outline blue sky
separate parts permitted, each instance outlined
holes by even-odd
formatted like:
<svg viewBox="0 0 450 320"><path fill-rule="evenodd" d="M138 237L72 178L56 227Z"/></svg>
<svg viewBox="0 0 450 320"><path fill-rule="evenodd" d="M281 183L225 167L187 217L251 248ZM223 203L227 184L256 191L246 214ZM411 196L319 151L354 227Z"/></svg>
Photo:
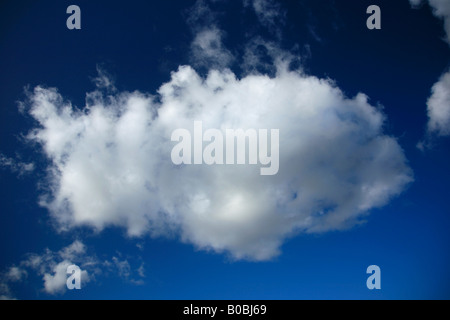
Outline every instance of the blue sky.
<svg viewBox="0 0 450 320"><path fill-rule="evenodd" d="M449 77L450 8L445 0L416 1L274 0L212 1L79 1L4 1L0 6L0 183L0 297L25 299L450 299L449 167L450 85ZM175 166L170 161L171 131L191 125L195 119L212 128L226 128L231 123L240 128L280 128L280 172L270 177L259 176L252 166ZM66 290L64 268L70 262L78 265L85 271L81 290ZM81 30L66 29L67 7L73 3L81 8ZM374 3L381 8L381 30L368 30L366 8ZM366 268L377 264L381 270L381 290L368 290Z"/></svg>

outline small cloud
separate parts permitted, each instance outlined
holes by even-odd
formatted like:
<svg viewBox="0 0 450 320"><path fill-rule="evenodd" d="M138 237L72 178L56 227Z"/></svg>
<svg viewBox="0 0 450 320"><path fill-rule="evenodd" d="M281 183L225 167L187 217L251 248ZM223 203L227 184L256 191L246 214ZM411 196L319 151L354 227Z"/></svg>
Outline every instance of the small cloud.
<svg viewBox="0 0 450 320"><path fill-rule="evenodd" d="M117 276L134 285L141 285L145 276L145 270L143 261L138 268L134 266L126 259L121 259L119 253L111 258L106 260L102 263L95 255L89 254L86 246L81 240L75 240L69 245L57 251L53 251L47 248L42 254L32 253L27 254L25 258L16 265L11 266L4 272L0 273L0 297L4 299L15 299L11 291L10 284L23 282L30 274L36 275L42 279L42 291L51 295L59 295L64 294L67 290L67 267L71 265L77 265L81 271L81 283L82 289L88 282L95 281L98 276Z"/></svg>
<svg viewBox="0 0 450 320"><path fill-rule="evenodd" d="M43 285L42 291L52 295L64 293L66 291L67 267L73 264L83 265L84 260L92 261L92 258L85 254L85 247L83 243L77 240L70 245L56 252L47 249L41 254L31 253L27 255L26 259L22 260L17 266L13 266L3 273L0 280L0 294L7 296L11 296L8 284L15 282L21 282L27 277L30 272L42 277ZM81 269L81 277L83 284L90 281L87 270Z"/></svg>
<svg viewBox="0 0 450 320"><path fill-rule="evenodd" d="M428 121L427 126L427 132L424 139L417 144L418 148L423 151L427 148L432 148L434 137L442 137L450 135L450 71L446 71L433 86L431 90L431 95L427 102ZM410 0L411 5L415 8L420 7L423 3L428 3L432 9L434 15L444 21L444 27L446 34L446 41L450 46L450 1L446 0Z"/></svg>

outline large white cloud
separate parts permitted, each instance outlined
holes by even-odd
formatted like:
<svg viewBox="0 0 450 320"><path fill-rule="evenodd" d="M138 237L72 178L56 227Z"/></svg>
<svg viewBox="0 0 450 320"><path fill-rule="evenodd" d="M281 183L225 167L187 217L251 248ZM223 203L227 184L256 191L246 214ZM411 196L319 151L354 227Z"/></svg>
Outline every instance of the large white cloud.
<svg viewBox="0 0 450 320"><path fill-rule="evenodd" d="M136 92L124 92L108 97L98 91L88 93L85 107L75 108L53 88L36 87L31 95L29 112L40 124L27 136L41 145L49 161L48 191L43 194L41 204L47 207L60 229L67 230L80 226L89 226L99 231L108 226L125 227L129 236L151 236L178 235L184 241L203 249L226 252L236 259L264 260L276 256L284 239L300 232L322 232L347 228L359 222L371 209L386 204L392 196L398 195L413 178L402 150L395 139L383 134L384 117L380 110L370 105L364 93L348 99L331 81L306 75L299 71L288 71L283 62L278 62L276 76L250 75L239 79L229 70L213 70L203 79L190 66L183 66L173 73L170 81L162 85L155 96ZM259 176L259 166L250 165L174 166L170 157L172 147L171 132L179 128L192 129L194 120L202 120L204 129L280 129L280 170L275 176Z"/></svg>

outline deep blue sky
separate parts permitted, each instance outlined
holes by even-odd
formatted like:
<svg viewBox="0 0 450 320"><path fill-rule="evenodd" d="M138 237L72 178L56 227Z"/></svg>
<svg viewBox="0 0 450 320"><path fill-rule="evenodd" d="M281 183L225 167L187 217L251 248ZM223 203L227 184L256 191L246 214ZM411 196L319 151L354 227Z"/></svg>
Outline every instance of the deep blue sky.
<svg viewBox="0 0 450 320"><path fill-rule="evenodd" d="M449 66L450 49L444 40L443 22L433 16L429 6L413 10L407 0L383 1L314 0L279 1L287 14L281 41L260 26L251 10L244 10L240 1L226 1L211 5L218 14L219 26L227 33L223 43L237 56L242 55L246 37L258 35L278 42L281 48L302 56L302 65L307 74L331 78L350 98L358 92L367 93L372 104L382 104L387 118L385 133L397 137L414 172L415 180L406 191L383 208L374 210L365 224L346 231L314 235L300 235L287 241L282 247L282 255L269 262L230 261L226 255L200 251L175 239L128 239L121 228L109 228L96 235L86 228L64 233L56 233L47 210L38 206L38 184L45 175L45 159L37 148L23 142L21 138L34 124L31 118L18 112L17 101L25 99L24 88L39 85L57 87L64 96L80 107L84 105L85 93L92 90L97 65L103 66L116 80L117 89L154 93L178 66L190 63L188 53L193 34L187 22L188 10L196 1L2 1L0 12L0 154L37 164L32 174L20 176L4 168L0 170L0 270L4 270L22 260L28 252L42 253L46 248L56 251L80 238L100 260L120 252L138 267L142 261L145 266L144 284L136 285L117 276L100 277L81 290L60 295L49 295L42 291L42 278L30 274L24 283L11 286L18 299L283 299L450 299L450 206L448 202L450 139L439 138L432 149L422 152L415 146L423 137L427 124L426 103L432 86ZM370 31L366 28L366 8L371 4L380 5L382 12L382 30ZM372 264L380 265L382 273L382 290L369 291L366 287L366 267ZM82 30L66 29L66 7L76 3L82 11ZM231 68L238 76L242 71L237 61ZM316 39L309 30L312 25L320 39ZM145 243L143 250L136 248L137 243Z"/></svg>

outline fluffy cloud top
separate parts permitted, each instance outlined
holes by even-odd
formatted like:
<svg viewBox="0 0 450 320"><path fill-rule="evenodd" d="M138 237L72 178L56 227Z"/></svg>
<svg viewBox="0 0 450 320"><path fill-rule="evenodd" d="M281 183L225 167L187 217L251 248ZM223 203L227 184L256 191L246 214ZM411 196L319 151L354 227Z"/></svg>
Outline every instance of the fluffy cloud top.
<svg viewBox="0 0 450 320"><path fill-rule="evenodd" d="M190 66L183 66L171 74L171 80L160 87L156 96L135 92L124 92L105 97L99 90L87 94L86 105L81 108L74 107L54 88L36 87L30 98L29 112L39 124L27 137L40 144L49 160L48 192L42 196L41 204L47 207L62 231L83 225L99 230L109 226L121 226L132 236L178 234L182 240L200 248L229 253L236 259L266 260L276 256L284 239L300 232L322 232L347 228L359 222L371 209L386 204L392 196L398 195L412 179L405 157L395 138L383 134L384 117L380 110L370 105L364 93L348 99L331 81L305 75L299 71L290 71L280 62L276 76L252 75L239 79L229 70L213 70L203 79ZM280 129L280 170L276 176L259 176L259 166L245 165L203 165L174 166L170 157L172 148L171 133L178 128L192 129L195 120L203 121L203 129Z"/></svg>

